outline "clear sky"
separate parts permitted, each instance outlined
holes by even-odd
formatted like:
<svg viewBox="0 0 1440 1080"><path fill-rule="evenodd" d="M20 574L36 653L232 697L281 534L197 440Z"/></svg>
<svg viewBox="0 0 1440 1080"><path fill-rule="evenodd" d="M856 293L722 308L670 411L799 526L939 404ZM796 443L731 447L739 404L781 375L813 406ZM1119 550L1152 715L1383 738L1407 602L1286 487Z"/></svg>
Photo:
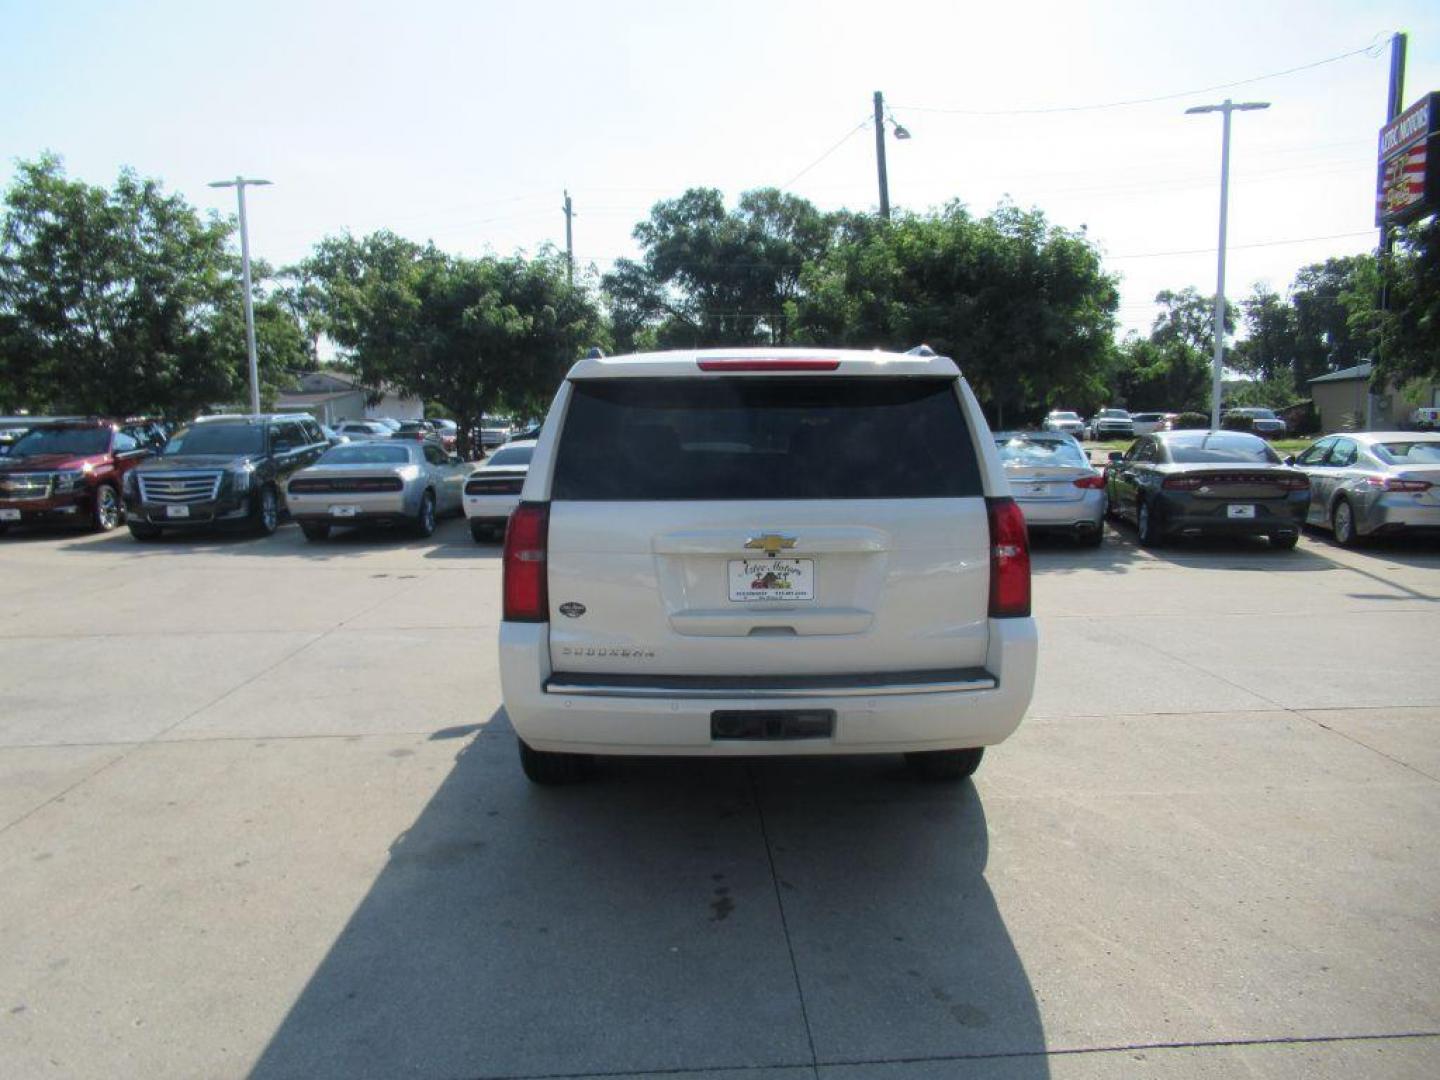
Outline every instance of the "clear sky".
<svg viewBox="0 0 1440 1080"><path fill-rule="evenodd" d="M72 175L107 184L124 164L162 180L200 207L232 212L234 194L205 184L241 171L276 183L251 195L252 251L276 265L296 260L325 234L386 228L466 254L563 245L562 189L574 197L577 258L602 271L635 248L629 232L653 202L698 184L719 187L731 198L752 187L784 184L824 208L876 206L874 131L860 128L879 89L913 139L888 143L891 201L920 210L957 198L981 214L1006 197L1069 227L1085 226L1122 280L1122 325L1147 329L1160 288L1214 289L1221 119L1183 115L1186 106L1225 99L1272 101L1270 111L1237 115L1232 147L1229 296L1243 295L1260 279L1284 290L1300 265L1373 247L1374 148L1385 105L1390 33L1410 32L1405 103L1440 87L1440 3L997 3L599 2L174 2L130 3L0 0L0 178L47 148L62 154ZM1174 95L1306 65L1374 45L1367 54L1240 86L1127 107L995 115Z"/></svg>

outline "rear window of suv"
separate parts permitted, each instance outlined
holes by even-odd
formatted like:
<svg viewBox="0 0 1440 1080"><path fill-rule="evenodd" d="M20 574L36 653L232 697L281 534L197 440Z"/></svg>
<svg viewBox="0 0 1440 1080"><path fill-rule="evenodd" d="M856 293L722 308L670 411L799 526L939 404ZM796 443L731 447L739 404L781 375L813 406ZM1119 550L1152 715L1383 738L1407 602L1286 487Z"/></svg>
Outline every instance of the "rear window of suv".
<svg viewBox="0 0 1440 1080"><path fill-rule="evenodd" d="M952 378L763 378L611 379L575 382L558 447L552 498L577 501L726 500L938 498L976 497L983 493L979 466Z"/></svg>

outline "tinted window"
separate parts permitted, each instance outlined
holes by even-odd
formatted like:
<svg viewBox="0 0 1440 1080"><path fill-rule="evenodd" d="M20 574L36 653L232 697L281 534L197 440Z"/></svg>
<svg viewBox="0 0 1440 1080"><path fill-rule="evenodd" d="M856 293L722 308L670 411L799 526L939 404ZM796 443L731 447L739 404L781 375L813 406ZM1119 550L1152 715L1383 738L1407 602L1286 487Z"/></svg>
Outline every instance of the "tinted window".
<svg viewBox="0 0 1440 1080"><path fill-rule="evenodd" d="M1019 466L1084 466L1088 464L1085 454L1077 444L1068 439L1047 439L1036 436L1020 434L996 440L1002 462Z"/></svg>
<svg viewBox="0 0 1440 1080"><path fill-rule="evenodd" d="M109 446L111 432L108 428L87 427L83 428L37 428L30 431L15 442L8 456L17 457L51 454L86 456L106 453Z"/></svg>
<svg viewBox="0 0 1440 1080"><path fill-rule="evenodd" d="M1357 444L1353 440L1347 439L1338 439L1331 453L1329 463L1337 467L1348 467L1356 462L1358 454Z"/></svg>
<svg viewBox="0 0 1440 1080"><path fill-rule="evenodd" d="M1108 418L1129 419L1131 415L1123 410L1115 409L1101 409L1099 415L1102 417Z"/></svg>
<svg viewBox="0 0 1440 1080"><path fill-rule="evenodd" d="M1318 466L1322 464L1325 457L1335 440L1331 438L1321 440L1301 454L1297 460L1297 464L1309 466Z"/></svg>
<svg viewBox="0 0 1440 1080"><path fill-rule="evenodd" d="M1167 443L1170 460L1176 463L1279 463L1279 458L1269 445L1257 437L1232 434L1206 434L1191 439L1171 440Z"/></svg>
<svg viewBox="0 0 1440 1080"><path fill-rule="evenodd" d="M423 449L426 460L433 465L444 465L448 464L448 458L445 452L440 448L432 444L426 444Z"/></svg>
<svg viewBox="0 0 1440 1080"><path fill-rule="evenodd" d="M181 429L170 438L162 452L166 457L181 454L214 454L221 455L256 454L264 452L263 428L259 424L241 423L209 423Z"/></svg>
<svg viewBox="0 0 1440 1080"><path fill-rule="evenodd" d="M1440 439L1376 444L1373 448L1377 457L1388 464L1440 464Z"/></svg>
<svg viewBox="0 0 1440 1080"><path fill-rule="evenodd" d="M1080 419L1077 413L1071 412L1052 412L1049 417L1053 420L1075 421Z"/></svg>
<svg viewBox="0 0 1440 1080"><path fill-rule="evenodd" d="M114 453L119 454L134 451L139 448L139 444L133 436L123 431L116 433L112 447Z"/></svg>
<svg viewBox="0 0 1440 1080"><path fill-rule="evenodd" d="M506 449L502 449L493 454L486 464L512 466L529 465L534 449L530 447L513 447Z"/></svg>
<svg viewBox="0 0 1440 1080"><path fill-rule="evenodd" d="M553 497L558 500L737 500L964 497L982 494L978 465L952 379L768 378L613 379L575 382L558 449Z"/></svg>
<svg viewBox="0 0 1440 1080"><path fill-rule="evenodd" d="M409 451L404 444L377 443L347 443L329 449L318 460L317 464L334 465L389 464L405 464L411 462Z"/></svg>

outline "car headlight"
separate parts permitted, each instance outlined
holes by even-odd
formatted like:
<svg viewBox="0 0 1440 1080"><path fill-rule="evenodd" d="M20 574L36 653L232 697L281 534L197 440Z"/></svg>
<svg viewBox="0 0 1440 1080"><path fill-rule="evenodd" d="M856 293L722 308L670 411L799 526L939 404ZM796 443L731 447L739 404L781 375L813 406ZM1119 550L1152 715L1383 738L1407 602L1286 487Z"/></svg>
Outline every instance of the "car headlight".
<svg viewBox="0 0 1440 1080"><path fill-rule="evenodd" d="M231 470L230 475L232 489L237 492L244 492L250 488L253 471L253 465L247 464L238 468Z"/></svg>
<svg viewBox="0 0 1440 1080"><path fill-rule="evenodd" d="M78 470L69 470L56 473L53 477L55 493L64 493L76 491L83 486L84 479L90 470L87 468Z"/></svg>

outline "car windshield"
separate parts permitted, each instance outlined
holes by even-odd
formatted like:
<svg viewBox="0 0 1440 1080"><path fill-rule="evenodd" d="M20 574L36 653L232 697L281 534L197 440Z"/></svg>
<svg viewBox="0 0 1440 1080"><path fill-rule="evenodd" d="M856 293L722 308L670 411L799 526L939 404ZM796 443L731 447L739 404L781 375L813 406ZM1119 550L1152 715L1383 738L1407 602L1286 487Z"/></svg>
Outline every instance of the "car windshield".
<svg viewBox="0 0 1440 1080"><path fill-rule="evenodd" d="M514 447L497 451L486 464L497 466L501 465L516 466L529 464L533 453L533 447Z"/></svg>
<svg viewBox="0 0 1440 1080"><path fill-rule="evenodd" d="M1277 464L1281 460L1268 443L1256 437L1232 434L1205 434L1192 438L1171 440L1166 443L1171 461L1178 463L1260 463Z"/></svg>
<svg viewBox="0 0 1440 1080"><path fill-rule="evenodd" d="M1071 420L1069 421L1079 420L1078 414L1071 412L1067 412L1055 411L1050 414L1051 419L1056 420Z"/></svg>
<svg viewBox="0 0 1440 1080"><path fill-rule="evenodd" d="M1079 446L1068 438L1050 439L1029 435L1021 434L996 439L1000 459L1008 467L1049 466L1087 466L1088 462Z"/></svg>
<svg viewBox="0 0 1440 1080"><path fill-rule="evenodd" d="M1123 410L1115 409L1101 409L1099 416L1107 418L1115 418L1126 419L1130 418L1130 414Z"/></svg>
<svg viewBox="0 0 1440 1080"><path fill-rule="evenodd" d="M1440 464L1440 438L1398 442L1388 442L1374 445L1373 450L1380 459L1388 464L1404 465L1413 464Z"/></svg>
<svg viewBox="0 0 1440 1080"><path fill-rule="evenodd" d="M340 445L324 452L317 464L330 465L358 465L405 464L410 462L410 452L404 444L378 443L356 443Z"/></svg>
<svg viewBox="0 0 1440 1080"><path fill-rule="evenodd" d="M1246 408L1234 410L1236 415L1247 416L1256 419L1277 419L1275 414L1271 409L1257 408Z"/></svg>
<svg viewBox="0 0 1440 1080"><path fill-rule="evenodd" d="M417 421L401 422L397 430L408 433L425 431L427 432L431 430L428 423Z"/></svg>
<svg viewBox="0 0 1440 1080"><path fill-rule="evenodd" d="M1137 413L1132 415L1133 420L1145 422L1152 422L1161 419L1163 414L1157 413Z"/></svg>
<svg viewBox="0 0 1440 1080"><path fill-rule="evenodd" d="M181 454L204 454L229 455L262 453L264 449L264 433L261 425L248 423L211 423L184 428L173 434L161 453L165 456L173 456Z"/></svg>
<svg viewBox="0 0 1440 1080"><path fill-rule="evenodd" d="M9 456L13 458L55 454L86 456L104 453L108 449L110 433L108 429L99 427L78 428L35 428L13 443Z"/></svg>

